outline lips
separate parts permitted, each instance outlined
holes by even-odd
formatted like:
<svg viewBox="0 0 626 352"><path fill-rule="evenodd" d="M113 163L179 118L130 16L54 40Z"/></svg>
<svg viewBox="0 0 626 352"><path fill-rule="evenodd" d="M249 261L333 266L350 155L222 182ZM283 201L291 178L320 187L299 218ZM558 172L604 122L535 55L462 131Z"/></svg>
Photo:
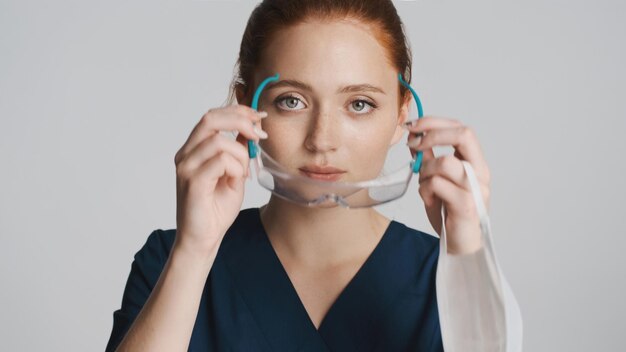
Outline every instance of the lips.
<svg viewBox="0 0 626 352"><path fill-rule="evenodd" d="M318 180L331 181L335 181L341 178L346 171L336 168L328 166L309 165L298 169L302 174L307 177Z"/></svg>

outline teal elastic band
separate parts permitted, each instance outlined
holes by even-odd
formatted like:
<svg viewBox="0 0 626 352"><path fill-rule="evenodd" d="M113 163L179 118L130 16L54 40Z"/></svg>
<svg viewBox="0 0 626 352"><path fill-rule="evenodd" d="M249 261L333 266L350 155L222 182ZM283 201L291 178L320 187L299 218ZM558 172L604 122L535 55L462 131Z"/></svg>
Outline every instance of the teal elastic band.
<svg viewBox="0 0 626 352"><path fill-rule="evenodd" d="M279 79L279 75L277 72L275 75L267 78L262 82L256 90L252 101L251 108L257 111L258 107L258 101L261 93L267 84L273 81L277 81ZM404 80L401 73L398 73L398 78L401 83L407 88L408 88L413 96L417 106L418 112L418 118L423 117L423 110L421 102L417 94L411 86L406 82ZM414 173L418 173L422 163L423 155L422 151L418 151L416 157L412 170ZM248 139L248 150L250 158L255 158L258 153L258 149L254 141Z"/></svg>
<svg viewBox="0 0 626 352"><path fill-rule="evenodd" d="M410 90L413 96L417 106L418 112L418 118L423 118L423 110L421 102L417 94L411 86L406 82L404 80L401 73L398 73L398 78L403 85ZM413 173L418 173L422 163L423 155L423 151L418 151L416 157L414 164L412 169Z"/></svg>
<svg viewBox="0 0 626 352"><path fill-rule="evenodd" d="M267 78L262 82L256 90L252 101L251 108L257 111L258 107L258 102L260 95L262 91L269 82L275 81L279 79L279 75L277 72L275 75ZM249 156L251 159L256 157L258 153L257 147L254 141L248 139L248 148Z"/></svg>

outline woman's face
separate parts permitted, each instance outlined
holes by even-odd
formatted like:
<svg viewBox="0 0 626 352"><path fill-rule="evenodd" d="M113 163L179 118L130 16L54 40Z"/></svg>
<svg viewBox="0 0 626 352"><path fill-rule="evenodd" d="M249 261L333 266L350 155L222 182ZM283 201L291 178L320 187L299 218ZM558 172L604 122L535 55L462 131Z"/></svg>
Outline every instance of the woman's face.
<svg viewBox="0 0 626 352"><path fill-rule="evenodd" d="M265 51L254 79L255 89L264 78L280 73L280 81L270 83L263 92L259 101L258 111L267 111L269 116L262 121L262 128L269 134L269 138L261 142L261 146L267 153L292 172L313 178L337 181L361 181L377 177L382 169L389 147L399 141L403 133L401 123L406 119L408 102L403 105L402 110L398 108L399 83L396 69L388 61L385 50L378 42L371 31L358 22L335 21L303 23L279 32L273 37Z"/></svg>

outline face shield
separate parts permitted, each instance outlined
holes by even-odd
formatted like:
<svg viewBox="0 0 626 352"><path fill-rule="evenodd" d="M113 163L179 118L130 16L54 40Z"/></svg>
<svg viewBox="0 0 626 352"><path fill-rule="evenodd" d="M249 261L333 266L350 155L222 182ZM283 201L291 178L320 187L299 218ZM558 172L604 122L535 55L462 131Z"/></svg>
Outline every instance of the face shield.
<svg viewBox="0 0 626 352"><path fill-rule="evenodd" d="M396 166L386 165L380 175L373 179L363 181L353 182L321 180L290 172L261 148L257 142L249 140L248 145L249 154L256 178L261 186L279 197L297 204L312 207L331 207L337 205L348 208L356 208L371 207L392 201L399 198L405 194L413 174L418 174L422 161L422 152L418 151L413 158L407 156L405 160L396 161ZM401 84L410 90L417 105L418 115L417 119L408 119L402 126L407 128L424 115L421 103L415 91L403 80L402 75L398 73L398 79ZM260 95L267 84L279 79L278 72L276 75L266 78L256 90L250 107L257 111ZM405 145L400 147L408 149Z"/></svg>

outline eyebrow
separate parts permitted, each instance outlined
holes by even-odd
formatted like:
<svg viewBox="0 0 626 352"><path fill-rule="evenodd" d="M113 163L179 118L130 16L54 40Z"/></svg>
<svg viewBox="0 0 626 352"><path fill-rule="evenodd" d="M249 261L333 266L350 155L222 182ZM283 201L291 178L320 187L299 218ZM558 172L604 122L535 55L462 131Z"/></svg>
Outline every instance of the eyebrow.
<svg viewBox="0 0 626 352"><path fill-rule="evenodd" d="M283 87L293 87L309 91L313 90L311 86L303 82L296 80L289 79L285 80L282 80L275 83L270 83L265 90L268 91L276 88ZM336 93L364 92L363 91L377 92L382 94L386 94L381 88L374 86L370 84L356 84L354 85L349 85L339 89Z"/></svg>

